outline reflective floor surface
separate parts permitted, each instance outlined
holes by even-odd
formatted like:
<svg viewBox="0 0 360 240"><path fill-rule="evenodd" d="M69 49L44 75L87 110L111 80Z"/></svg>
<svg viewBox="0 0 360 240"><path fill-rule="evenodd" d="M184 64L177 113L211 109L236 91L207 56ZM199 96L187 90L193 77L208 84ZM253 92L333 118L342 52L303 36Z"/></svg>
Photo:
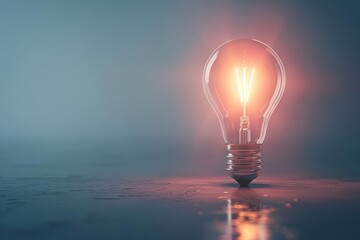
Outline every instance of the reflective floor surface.
<svg viewBox="0 0 360 240"><path fill-rule="evenodd" d="M72 176L53 178L47 177L25 178L0 177L0 239L6 240L19 239L69 239L108 239L200 239L237 239L241 240L262 239L359 239L360 189L360 181L344 181L333 179L279 179L259 178L248 188L238 188L237 184L227 177L191 178L133 179L98 178L73 175Z"/></svg>

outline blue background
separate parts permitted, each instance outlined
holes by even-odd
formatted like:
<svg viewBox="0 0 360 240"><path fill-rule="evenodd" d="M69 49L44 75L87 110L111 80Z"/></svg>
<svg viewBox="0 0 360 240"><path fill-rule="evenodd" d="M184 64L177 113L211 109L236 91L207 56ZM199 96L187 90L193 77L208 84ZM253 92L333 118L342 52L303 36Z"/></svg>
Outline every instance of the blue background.
<svg viewBox="0 0 360 240"><path fill-rule="evenodd" d="M203 93L201 80L203 67L209 55L220 44L233 38L256 38L272 46L283 60L287 73L287 87L283 98L273 116L264 146L264 174L273 176L283 174L346 178L359 176L360 163L358 155L360 131L359 58L360 27L359 4L355 1L328 1L322 4L318 1L15 1L0 1L0 175L26 176L68 174L113 174L119 176L156 176L225 174L225 151L218 121Z"/></svg>

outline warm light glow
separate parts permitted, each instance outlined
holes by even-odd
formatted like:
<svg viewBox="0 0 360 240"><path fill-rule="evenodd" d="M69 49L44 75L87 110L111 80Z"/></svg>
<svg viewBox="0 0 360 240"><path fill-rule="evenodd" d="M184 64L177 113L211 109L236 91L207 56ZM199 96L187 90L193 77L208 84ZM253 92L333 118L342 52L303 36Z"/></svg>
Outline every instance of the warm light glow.
<svg viewBox="0 0 360 240"><path fill-rule="evenodd" d="M238 91L240 95L240 99L243 104L247 104L248 103L251 90L253 83L255 68L252 68L249 82L248 84L247 73L247 67L242 67L242 80L240 80L239 71L237 67L236 70L235 68Z"/></svg>
<svg viewBox="0 0 360 240"><path fill-rule="evenodd" d="M230 213L230 215L232 222L233 231L232 236L237 236L232 239L241 240L252 240L256 239L265 240L270 239L269 225L271 222L270 214L275 210L272 208L252 208L249 204L243 203L231 203L231 200L227 205L231 205L230 212L228 210L228 218Z"/></svg>

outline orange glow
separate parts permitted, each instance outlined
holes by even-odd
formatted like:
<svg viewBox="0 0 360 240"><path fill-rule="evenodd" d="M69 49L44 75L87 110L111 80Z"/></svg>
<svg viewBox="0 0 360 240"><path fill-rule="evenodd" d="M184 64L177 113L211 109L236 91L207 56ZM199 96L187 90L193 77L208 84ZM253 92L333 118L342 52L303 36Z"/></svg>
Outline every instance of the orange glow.
<svg viewBox="0 0 360 240"><path fill-rule="evenodd" d="M247 104L249 100L249 98L253 83L255 68L252 68L251 73L250 79L248 85L247 72L247 67L242 67L242 80L241 82L239 75L239 71L237 67L236 70L235 68L238 91L240 94L240 99L243 104Z"/></svg>
<svg viewBox="0 0 360 240"><path fill-rule="evenodd" d="M228 204L231 205L231 211L227 213L231 218L231 224L233 228L233 236L238 236L234 239L239 240L270 239L269 225L271 222L270 214L276 210L272 208L256 208L260 206L256 206L254 210L249 204L243 203L233 203L229 202Z"/></svg>

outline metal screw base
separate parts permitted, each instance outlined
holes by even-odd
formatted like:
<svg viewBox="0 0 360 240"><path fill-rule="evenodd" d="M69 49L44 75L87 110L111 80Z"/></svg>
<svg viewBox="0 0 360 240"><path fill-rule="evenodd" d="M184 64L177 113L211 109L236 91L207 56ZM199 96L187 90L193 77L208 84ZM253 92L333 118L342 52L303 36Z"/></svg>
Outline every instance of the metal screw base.
<svg viewBox="0 0 360 240"><path fill-rule="evenodd" d="M230 176L240 184L240 186L247 186L251 182L258 176L258 172L262 169L261 162L262 164L261 156L262 158L261 149L261 144L228 144L227 149L229 152L226 157L228 158L227 163L228 166L227 169L229 172Z"/></svg>

